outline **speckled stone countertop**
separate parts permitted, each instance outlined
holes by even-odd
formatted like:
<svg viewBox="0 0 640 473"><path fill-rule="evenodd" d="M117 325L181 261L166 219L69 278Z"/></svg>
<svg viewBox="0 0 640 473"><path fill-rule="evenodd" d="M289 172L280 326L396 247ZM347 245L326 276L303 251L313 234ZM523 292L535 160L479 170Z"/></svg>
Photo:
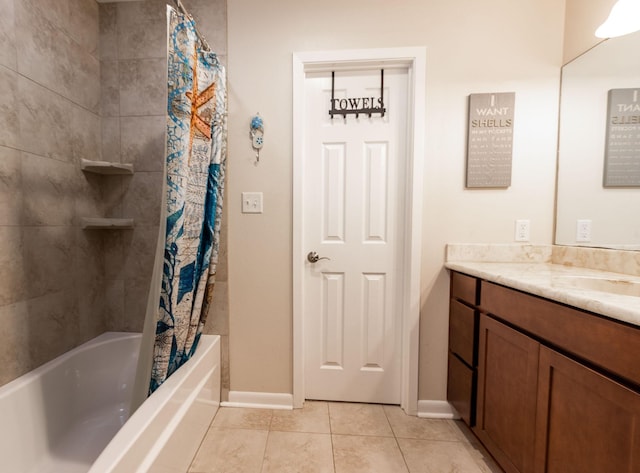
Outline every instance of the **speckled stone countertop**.
<svg viewBox="0 0 640 473"><path fill-rule="evenodd" d="M459 261L456 255L460 255L460 245L456 245L453 252L448 250L446 268L477 277L509 287L621 321L640 326L640 276L635 275L553 263L546 256L538 257L546 251L533 251L536 257L512 258L514 262L476 261ZM467 256L469 251L465 248ZM594 290L591 286L599 288Z"/></svg>

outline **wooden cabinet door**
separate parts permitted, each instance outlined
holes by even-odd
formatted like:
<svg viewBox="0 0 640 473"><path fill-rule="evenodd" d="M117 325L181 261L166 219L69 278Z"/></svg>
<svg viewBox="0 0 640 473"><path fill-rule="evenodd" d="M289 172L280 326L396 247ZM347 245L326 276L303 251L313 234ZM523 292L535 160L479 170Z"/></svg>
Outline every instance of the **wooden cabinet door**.
<svg viewBox="0 0 640 473"><path fill-rule="evenodd" d="M531 473L533 469L533 457L534 449L539 343L528 337L485 315L480 316L478 382L477 405L475 433L507 473Z"/></svg>
<svg viewBox="0 0 640 473"><path fill-rule="evenodd" d="M535 466L536 473L636 473L640 472L640 394L631 390L588 368L543 346L540 353L540 373L538 389L538 403Z"/></svg>

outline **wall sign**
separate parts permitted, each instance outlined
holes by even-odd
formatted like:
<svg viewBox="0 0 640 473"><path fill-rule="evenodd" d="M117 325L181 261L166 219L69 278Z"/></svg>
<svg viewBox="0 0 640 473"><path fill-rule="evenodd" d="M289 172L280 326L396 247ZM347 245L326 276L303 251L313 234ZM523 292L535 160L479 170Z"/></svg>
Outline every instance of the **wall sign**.
<svg viewBox="0 0 640 473"><path fill-rule="evenodd" d="M505 188L511 185L511 177L513 138L515 95L514 91L504 93L493 93L473 94L469 95L469 112L467 154L466 188Z"/></svg>
<svg viewBox="0 0 640 473"><path fill-rule="evenodd" d="M603 187L640 187L640 88L627 88L625 89L610 89L608 96L607 121L605 147L605 153Z"/></svg>
<svg viewBox="0 0 640 473"><path fill-rule="evenodd" d="M370 118L373 113L380 113L380 117L384 117L386 110L384 106L383 96L384 84L384 70L381 70L380 98L370 97L348 98L338 99L334 98L335 72L332 70L332 84L330 104L329 114L332 120L335 115L341 115L346 119L347 114L355 114L357 119L360 113L367 114Z"/></svg>

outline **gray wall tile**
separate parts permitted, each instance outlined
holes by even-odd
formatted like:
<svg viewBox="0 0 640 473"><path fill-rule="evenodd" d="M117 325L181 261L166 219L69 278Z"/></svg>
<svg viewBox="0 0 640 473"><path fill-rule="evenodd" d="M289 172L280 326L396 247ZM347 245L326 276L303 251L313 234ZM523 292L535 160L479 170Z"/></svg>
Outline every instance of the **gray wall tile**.
<svg viewBox="0 0 640 473"><path fill-rule="evenodd" d="M159 225L162 190L163 175L159 172L136 172L132 178L129 186L123 197L123 215L135 219L136 225Z"/></svg>
<svg viewBox="0 0 640 473"><path fill-rule="evenodd" d="M99 40L100 36L99 25L99 4L94 0L68 0L69 4L69 13L65 30L86 52L96 57L99 57Z"/></svg>
<svg viewBox="0 0 640 473"><path fill-rule="evenodd" d="M154 171L159 172L163 171L165 148L166 115L158 116L132 117L121 117L121 122L122 162L133 164L136 172L147 171Z"/></svg>
<svg viewBox="0 0 640 473"><path fill-rule="evenodd" d="M195 21L199 32L204 36L211 49L219 56L226 56L227 52L227 11L226 0L190 0L188 4L188 9Z"/></svg>
<svg viewBox="0 0 640 473"><path fill-rule="evenodd" d="M117 45L118 41L117 18L117 3L103 3L99 5L99 56L102 61L107 60L118 60L118 52Z"/></svg>
<svg viewBox="0 0 640 473"><path fill-rule="evenodd" d="M72 267L74 286L79 292L83 287L88 290L92 286L100 286L104 278L105 266L103 255L104 253L104 233L100 231L84 230L77 226L73 228L74 239Z"/></svg>
<svg viewBox="0 0 640 473"><path fill-rule="evenodd" d="M92 173L85 173L81 171L74 165L75 183L74 207L75 211L74 225L79 226L83 217L99 217L104 216L106 207L103 198L103 177Z"/></svg>
<svg viewBox="0 0 640 473"><path fill-rule="evenodd" d="M73 227L51 226L43 226L41 227L23 227L23 270L28 284L26 290L28 297L33 298L61 291L73 289L74 276L70 268L73 260L75 243Z"/></svg>
<svg viewBox="0 0 640 473"><path fill-rule="evenodd" d="M102 117L101 122L101 138L102 142L101 159L110 162L122 162L120 150L121 146L120 129L120 117Z"/></svg>
<svg viewBox="0 0 640 473"><path fill-rule="evenodd" d="M223 210L221 227L220 232L220 240L218 262L216 272L216 281L228 281L228 254L227 247L228 215L228 205L223 202ZM228 198L225 191L224 199Z"/></svg>
<svg viewBox="0 0 640 473"><path fill-rule="evenodd" d="M100 67L98 59L85 51L81 46L50 22L37 10L30 9L27 3L17 2L16 7L16 43L18 58L18 72L45 86L50 89L59 93L73 102L98 113L100 104Z"/></svg>
<svg viewBox="0 0 640 473"><path fill-rule="evenodd" d="M75 165L69 163L22 152L23 217L23 223L30 226L39 225L54 225L71 226L74 222L74 204L77 186L76 181Z"/></svg>
<svg viewBox="0 0 640 473"><path fill-rule="evenodd" d="M112 176L110 179L104 179L101 186L102 192L102 200L104 212L104 216L107 218L123 218L129 216L123 215L123 205L122 200L132 180L132 176L119 176L121 177Z"/></svg>
<svg viewBox="0 0 640 473"><path fill-rule="evenodd" d="M92 280L84 280L78 282L76 295L77 299L78 323L77 333L75 337L80 343L91 339L103 333L106 329L106 322L104 318L105 300L105 296L104 283L98 279Z"/></svg>
<svg viewBox="0 0 640 473"><path fill-rule="evenodd" d="M71 156L74 162L79 164L81 158L92 160L100 159L101 147L101 123L100 116L82 108L74 104L68 104L68 114L66 118L69 122L70 148Z"/></svg>
<svg viewBox="0 0 640 473"><path fill-rule="evenodd" d="M23 196L21 170L20 152L14 149L0 146L0 225L11 225L16 226L21 224L22 220L22 204Z"/></svg>
<svg viewBox="0 0 640 473"><path fill-rule="evenodd" d="M101 64L100 85L101 83L101 109L100 114L104 117L116 117L120 115L120 101L119 68L118 60L103 60Z"/></svg>
<svg viewBox="0 0 640 473"><path fill-rule="evenodd" d="M57 0L52 2L51 0L14 0L15 5L22 4L24 9L33 12L45 19L54 26L62 30L64 30L68 23L69 11L69 0Z"/></svg>
<svg viewBox="0 0 640 473"><path fill-rule="evenodd" d="M208 334L227 335L229 334L228 312L229 308L228 301L228 282L216 281L214 288L213 304L210 307L205 326L204 333Z"/></svg>
<svg viewBox="0 0 640 473"><path fill-rule="evenodd" d="M104 314L105 324L105 329L109 331L122 331L124 316L124 301L125 295L124 284L124 280L120 279L110 279L105 282L105 310Z"/></svg>
<svg viewBox="0 0 640 473"><path fill-rule="evenodd" d="M120 59L161 58L166 58L166 1L156 0L148 0L140 2L126 2L118 4L117 22L118 32L118 53Z"/></svg>
<svg viewBox="0 0 640 473"><path fill-rule="evenodd" d="M15 17L14 0L0 0L0 12L3 12L0 16L0 64L13 70L17 70L17 58L15 36Z"/></svg>
<svg viewBox="0 0 640 473"><path fill-rule="evenodd" d="M0 65L0 145L16 148L19 146L20 138L20 126L18 118L19 105L18 98L18 74L14 71Z"/></svg>
<svg viewBox="0 0 640 473"><path fill-rule="evenodd" d="M36 367L65 352L77 345L79 329L79 314L76 300L69 291L58 291L27 300L29 336L28 351L32 367Z"/></svg>
<svg viewBox="0 0 640 473"><path fill-rule="evenodd" d="M166 66L166 59L134 59L130 60L120 60L119 65L120 105L120 116L164 115L166 108L166 79L167 75Z"/></svg>
<svg viewBox="0 0 640 473"><path fill-rule="evenodd" d="M0 306L3 306L16 303L26 298L27 294L28 279L25 270L23 256L24 251L23 244L23 233L21 228L16 226L0 226L0 282Z"/></svg>
<svg viewBox="0 0 640 473"><path fill-rule="evenodd" d="M125 245L129 246L133 235L133 230L127 231L112 231L104 232L103 238L104 244L104 278L109 280L124 279L124 274L125 257L124 252Z"/></svg>
<svg viewBox="0 0 640 473"><path fill-rule="evenodd" d="M100 147L100 120L99 116L73 104L59 95L19 75L18 82L20 139L20 148L31 153L61 160L79 163L81 158L90 159L95 159Z"/></svg>
<svg viewBox="0 0 640 473"><path fill-rule="evenodd" d="M144 320L146 312L147 300L149 289L150 277L139 277L141 278L126 279L124 287L124 312L120 330L127 331L141 332L144 325Z"/></svg>
<svg viewBox="0 0 640 473"><path fill-rule="evenodd" d="M3 343L0 343L0 385L3 385L27 372L31 370L32 366L29 358L25 353L25 347L29 347L30 339L29 327L27 323L28 318L27 301L21 301L14 304L0 306L0 322L3 328Z"/></svg>
<svg viewBox="0 0 640 473"><path fill-rule="evenodd" d="M125 280L136 279L145 279L150 280L153 269L155 254L158 231L158 226L137 226L133 229L131 240L124 245L123 251L125 259L124 276Z"/></svg>
<svg viewBox="0 0 640 473"><path fill-rule="evenodd" d="M229 335L224 335L220 337L221 346L220 344L221 356L221 398L227 400L228 400L228 395L230 388L230 372L229 349Z"/></svg>

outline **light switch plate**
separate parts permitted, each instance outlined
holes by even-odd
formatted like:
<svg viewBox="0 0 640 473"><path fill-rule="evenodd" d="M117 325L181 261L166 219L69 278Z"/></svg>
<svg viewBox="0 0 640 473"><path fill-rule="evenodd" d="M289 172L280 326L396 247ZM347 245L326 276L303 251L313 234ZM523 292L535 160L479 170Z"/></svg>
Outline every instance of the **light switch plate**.
<svg viewBox="0 0 640 473"><path fill-rule="evenodd" d="M257 213L259 214L263 213L263 192L242 192L242 213Z"/></svg>

